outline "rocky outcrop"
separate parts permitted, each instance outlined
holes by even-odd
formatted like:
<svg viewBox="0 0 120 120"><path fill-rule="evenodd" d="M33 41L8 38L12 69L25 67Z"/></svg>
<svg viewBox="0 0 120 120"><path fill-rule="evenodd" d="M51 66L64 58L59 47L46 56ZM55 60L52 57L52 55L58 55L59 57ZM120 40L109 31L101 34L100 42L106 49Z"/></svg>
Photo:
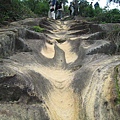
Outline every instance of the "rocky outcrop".
<svg viewBox="0 0 120 120"><path fill-rule="evenodd" d="M28 19L11 24L8 29L1 29L0 36L1 36L0 41L0 55L3 57L0 60L0 107L0 116L1 120L27 120L25 119L34 120L101 120L119 120L120 116L119 114L120 106L119 104L120 100L119 94L120 90L119 86L120 84L119 76L120 72L120 56L115 54L117 46L113 41L107 40L107 30L102 28L105 26L85 22L73 20L65 21L61 21L47 20L46 18L40 19L33 19ZM39 25L45 28L45 32L41 33L36 32L31 29L35 25Z"/></svg>

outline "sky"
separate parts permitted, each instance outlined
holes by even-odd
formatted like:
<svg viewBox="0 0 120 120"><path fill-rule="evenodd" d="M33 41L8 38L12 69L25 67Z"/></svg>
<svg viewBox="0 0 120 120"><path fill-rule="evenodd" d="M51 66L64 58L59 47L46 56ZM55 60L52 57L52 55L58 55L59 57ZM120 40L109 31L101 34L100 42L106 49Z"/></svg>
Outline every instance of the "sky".
<svg viewBox="0 0 120 120"><path fill-rule="evenodd" d="M90 3L93 2L93 6L97 1L102 9L103 8L107 5L107 1L109 0L86 0ZM117 4L113 2L109 3L110 8L109 6L109 10L110 9L118 8L120 11L120 6ZM67 0L69 1L69 3L74 0Z"/></svg>

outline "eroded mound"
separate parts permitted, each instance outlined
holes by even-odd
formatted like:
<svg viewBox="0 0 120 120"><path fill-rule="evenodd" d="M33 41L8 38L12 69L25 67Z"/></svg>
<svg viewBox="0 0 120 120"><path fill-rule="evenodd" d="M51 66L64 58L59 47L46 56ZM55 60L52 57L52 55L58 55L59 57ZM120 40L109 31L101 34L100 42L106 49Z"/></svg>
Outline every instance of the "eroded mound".
<svg viewBox="0 0 120 120"><path fill-rule="evenodd" d="M119 100L118 96L118 92L116 88L116 82L115 75L119 76L119 72L120 56L114 55L117 47L115 43L106 39L107 29L106 31L99 25L91 23L79 21L72 20L66 21L58 21L48 20L45 18L41 19L31 19L20 21L17 23L11 23L10 29L0 29L1 44L2 48L0 51L1 55L6 59L0 59L0 92L0 103L1 107L0 112L0 116L1 120L9 120L13 119L18 120L24 120L28 119L35 120L80 120L118 120L120 116L118 115L119 106L115 100ZM38 25L44 27L45 31L42 33L35 32L30 28L35 25ZM117 65L117 73L115 69ZM3 55L2 53L3 49L4 51Z"/></svg>

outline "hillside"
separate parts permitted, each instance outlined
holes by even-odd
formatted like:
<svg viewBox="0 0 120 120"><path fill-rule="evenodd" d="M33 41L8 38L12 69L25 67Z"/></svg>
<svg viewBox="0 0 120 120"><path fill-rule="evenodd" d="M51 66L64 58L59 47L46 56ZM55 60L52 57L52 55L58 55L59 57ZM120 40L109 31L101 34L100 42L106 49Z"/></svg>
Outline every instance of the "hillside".
<svg viewBox="0 0 120 120"><path fill-rule="evenodd" d="M0 29L0 98L0 116L1 120L119 120L120 116L120 60L120 47L119 49L120 41L120 23L112 23L100 24L89 22L84 19L80 17L76 17L75 20L66 18L62 21L58 20L50 20L45 17L43 18L29 18L15 22L12 22L7 26Z"/></svg>

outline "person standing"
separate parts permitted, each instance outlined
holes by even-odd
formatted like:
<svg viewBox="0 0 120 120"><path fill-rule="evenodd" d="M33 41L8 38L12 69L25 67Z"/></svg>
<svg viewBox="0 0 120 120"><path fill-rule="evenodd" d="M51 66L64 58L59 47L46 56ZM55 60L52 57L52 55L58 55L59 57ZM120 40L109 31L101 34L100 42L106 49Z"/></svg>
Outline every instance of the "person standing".
<svg viewBox="0 0 120 120"><path fill-rule="evenodd" d="M95 10L96 9L99 8L99 3L97 1L94 5Z"/></svg>
<svg viewBox="0 0 120 120"><path fill-rule="evenodd" d="M62 19L63 17L64 6L62 2L60 2L58 6L56 17L58 20L58 18Z"/></svg>
<svg viewBox="0 0 120 120"><path fill-rule="evenodd" d="M48 18L52 18L51 14L51 10L50 9L51 9L51 5L52 5L51 1L49 1L49 8L48 14Z"/></svg>
<svg viewBox="0 0 120 120"><path fill-rule="evenodd" d="M72 2L70 2L69 10L70 14L71 17L72 11Z"/></svg>
<svg viewBox="0 0 120 120"><path fill-rule="evenodd" d="M74 16L75 8L75 4L72 2L70 2L69 11L70 9L70 17L71 15Z"/></svg>
<svg viewBox="0 0 120 120"><path fill-rule="evenodd" d="M75 15L75 4L76 3L72 2L72 11L71 15L75 16L73 15Z"/></svg>
<svg viewBox="0 0 120 120"><path fill-rule="evenodd" d="M56 0L51 0L53 1L49 1L49 6L50 8L48 12L48 17L54 19L55 19L55 6Z"/></svg>
<svg viewBox="0 0 120 120"><path fill-rule="evenodd" d="M59 3L60 2L56 1L55 10L55 16L57 20L57 14L59 7Z"/></svg>

